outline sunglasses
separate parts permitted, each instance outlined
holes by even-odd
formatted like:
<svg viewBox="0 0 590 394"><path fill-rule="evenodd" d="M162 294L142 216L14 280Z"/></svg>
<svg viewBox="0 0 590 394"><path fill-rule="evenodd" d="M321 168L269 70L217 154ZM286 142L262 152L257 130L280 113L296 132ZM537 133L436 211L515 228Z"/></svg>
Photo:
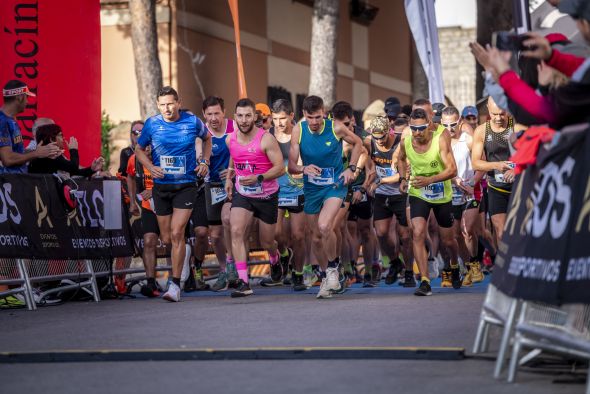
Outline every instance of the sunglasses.
<svg viewBox="0 0 590 394"><path fill-rule="evenodd" d="M409 126L412 132L413 131L424 132L428 127L429 126L428 124L424 124L424 125L417 126L411 125Z"/></svg>
<svg viewBox="0 0 590 394"><path fill-rule="evenodd" d="M445 124L446 123L441 123L444 127L448 129L452 129L456 128L459 122L457 120L456 122Z"/></svg>
<svg viewBox="0 0 590 394"><path fill-rule="evenodd" d="M349 127L350 127L351 123L351 121L345 121L347 122L342 122L344 126Z"/></svg>
<svg viewBox="0 0 590 394"><path fill-rule="evenodd" d="M373 139L379 141L384 139L387 138L387 134L383 134L383 135L379 137L375 136L375 134L373 134L371 135Z"/></svg>
<svg viewBox="0 0 590 394"><path fill-rule="evenodd" d="M140 135L142 131L143 130L131 130L131 133L136 136Z"/></svg>

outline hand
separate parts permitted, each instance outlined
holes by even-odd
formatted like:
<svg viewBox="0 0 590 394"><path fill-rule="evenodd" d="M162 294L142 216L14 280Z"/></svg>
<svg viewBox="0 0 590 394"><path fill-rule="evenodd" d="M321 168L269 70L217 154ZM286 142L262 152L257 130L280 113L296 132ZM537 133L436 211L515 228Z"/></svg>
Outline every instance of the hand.
<svg viewBox="0 0 590 394"><path fill-rule="evenodd" d="M375 192L379 185L375 183L371 183L367 189L367 194L372 197L374 197Z"/></svg>
<svg viewBox="0 0 590 394"><path fill-rule="evenodd" d="M48 157L49 158L54 159L60 156L63 152L57 145L54 141L46 145L41 141L37 146L35 152L37 158L44 158Z"/></svg>
<svg viewBox="0 0 590 394"><path fill-rule="evenodd" d="M204 178L209 172L209 167L207 164L203 163L199 163L195 170L196 173L198 177Z"/></svg>
<svg viewBox="0 0 590 394"><path fill-rule="evenodd" d="M72 137L71 136L68 144L67 142L68 148L69 149L78 149L78 143L77 139L73 136Z"/></svg>
<svg viewBox="0 0 590 394"><path fill-rule="evenodd" d="M310 165L304 166L303 171L304 174L310 176L319 176L321 173L321 168L315 165L311 164Z"/></svg>
<svg viewBox="0 0 590 394"><path fill-rule="evenodd" d="M351 204L356 204L360 202L362 198L362 192L359 190L355 191L354 190L352 197Z"/></svg>
<svg viewBox="0 0 590 394"><path fill-rule="evenodd" d="M153 178L159 179L164 178L165 174L161 167L155 166L152 165L149 169L150 173L151 173Z"/></svg>
<svg viewBox="0 0 590 394"><path fill-rule="evenodd" d="M497 167L496 169L501 172L505 172L512 169L511 162L507 161L500 161L502 162L497 162Z"/></svg>
<svg viewBox="0 0 590 394"><path fill-rule="evenodd" d="M258 182L258 175L255 175L253 174L251 175L239 177L239 184L242 185L247 186L256 185Z"/></svg>
<svg viewBox="0 0 590 394"><path fill-rule="evenodd" d="M134 200L130 203L130 207L129 212L134 216L139 216L140 212L138 207Z"/></svg>
<svg viewBox="0 0 590 394"><path fill-rule="evenodd" d="M91 165L92 172L93 171L99 171L103 169L105 161L104 162L104 158L100 157L95 159L94 159Z"/></svg>
<svg viewBox="0 0 590 394"><path fill-rule="evenodd" d="M143 200L146 201L150 199L151 199L153 194L151 189L147 189L140 193L140 196L141 194Z"/></svg>
<svg viewBox="0 0 590 394"><path fill-rule="evenodd" d="M432 182L430 177L419 176L415 176L411 181L412 182L412 186L416 188L422 188L427 186L432 183Z"/></svg>
<svg viewBox="0 0 590 394"><path fill-rule="evenodd" d="M554 70L553 68L549 66L543 61L542 60L538 66L537 64L538 76L538 84L541 86L549 86L553 80Z"/></svg>
<svg viewBox="0 0 590 394"><path fill-rule="evenodd" d="M350 169L346 169L339 177L339 179L342 179L344 185L347 185L354 180L354 174Z"/></svg>
<svg viewBox="0 0 590 394"><path fill-rule="evenodd" d="M225 169L219 172L219 176L222 181L225 181L228 173L228 169Z"/></svg>
<svg viewBox="0 0 590 394"><path fill-rule="evenodd" d="M408 183L406 179L402 179L400 182L400 184L399 188L401 193L406 194L407 194L408 190Z"/></svg>
<svg viewBox="0 0 590 394"><path fill-rule="evenodd" d="M511 51L501 51L494 47L487 45L487 51L489 60L490 70L496 81L498 80L499 76L506 72L510 70L510 66L509 62L512 55Z"/></svg>
<svg viewBox="0 0 590 394"><path fill-rule="evenodd" d="M476 42L469 43L469 45L471 52L474 56L476 60L486 71L492 73L491 69L488 52L486 50L483 46Z"/></svg>
<svg viewBox="0 0 590 394"><path fill-rule="evenodd" d="M550 59L552 54L552 50L551 46L549 42L546 38L541 35L537 33L529 32L526 34L529 38L523 42L524 46L531 49L521 51L521 55L526 57L533 58L546 61Z"/></svg>
<svg viewBox="0 0 590 394"><path fill-rule="evenodd" d="M230 201L232 200L233 192L233 184L230 178L227 178L225 184L225 190L227 197L228 201Z"/></svg>
<svg viewBox="0 0 590 394"><path fill-rule="evenodd" d="M509 171L504 172L504 181L507 183L513 183L515 179L515 174L513 169L507 170Z"/></svg>

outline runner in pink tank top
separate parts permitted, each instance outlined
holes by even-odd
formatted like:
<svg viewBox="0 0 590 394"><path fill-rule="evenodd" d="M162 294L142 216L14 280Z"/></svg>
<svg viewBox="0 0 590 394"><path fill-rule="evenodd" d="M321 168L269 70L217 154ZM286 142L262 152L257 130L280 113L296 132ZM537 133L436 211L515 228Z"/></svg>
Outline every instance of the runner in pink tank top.
<svg viewBox="0 0 590 394"><path fill-rule="evenodd" d="M257 182L256 184L247 186L240 184L240 179L247 176L264 174L274 166L265 152L261 150L261 141L266 131L260 128L257 131L255 136L249 144L243 145L238 142L238 133L232 133L230 137L229 147L231 159L233 158L236 177L236 191L246 197L267 199L273 194L277 192L279 188L277 179L265 180L261 183Z"/></svg>
<svg viewBox="0 0 590 394"><path fill-rule="evenodd" d="M255 105L250 99L240 99L236 105L235 118L237 129L226 141L230 154L229 171L224 190L231 199L230 221L232 252L235 259L239 278L236 290L232 292L231 297L244 297L254 294L249 285L247 260L248 252L246 246L249 235L247 229L253 217L259 218L258 226L260 246L268 251L272 268L279 264L279 255L275 238L275 232L278 210L278 178L283 175L285 171L283 157L278 143L274 136L263 130L255 127L256 116ZM236 181L231 181L234 174Z"/></svg>

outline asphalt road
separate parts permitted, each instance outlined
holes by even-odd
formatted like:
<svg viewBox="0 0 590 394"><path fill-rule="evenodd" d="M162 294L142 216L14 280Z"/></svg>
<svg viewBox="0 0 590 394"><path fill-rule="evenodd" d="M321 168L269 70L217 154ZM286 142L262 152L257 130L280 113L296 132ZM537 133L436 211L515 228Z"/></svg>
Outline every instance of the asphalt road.
<svg viewBox="0 0 590 394"><path fill-rule="evenodd" d="M24 310L0 310L0 324L5 335L0 336L0 352L85 351L113 349L139 351L157 348L165 354L173 350L295 347L458 347L466 349L466 359L451 361L358 359L282 360L163 361L104 362L0 363L0 393L95 393L114 392L151 393L195 391L199 392L258 393L373 393L402 391L408 393L436 392L473 393L580 393L584 392L584 371L572 375L564 365L547 364L542 368L525 368L518 376L515 385L492 379L493 353L475 357L470 354L486 284L459 290L437 288L435 281L433 297L414 297L411 289L382 285L371 290L356 287L330 300L316 300L317 287L297 295L287 288L267 289L256 287L254 296L242 299L231 299L228 293L192 293L183 297L181 303L171 304L161 300L142 298L88 302L72 302L31 312ZM492 349L497 345L497 334L493 332Z"/></svg>

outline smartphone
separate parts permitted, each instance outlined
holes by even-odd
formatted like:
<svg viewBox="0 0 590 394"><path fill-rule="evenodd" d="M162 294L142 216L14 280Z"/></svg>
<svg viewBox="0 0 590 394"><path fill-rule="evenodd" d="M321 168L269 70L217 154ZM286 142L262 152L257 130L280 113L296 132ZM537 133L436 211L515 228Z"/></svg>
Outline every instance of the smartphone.
<svg viewBox="0 0 590 394"><path fill-rule="evenodd" d="M493 33L492 38L492 45L498 49L504 51L521 51L527 49L531 49L524 46L523 42L529 38L527 35L519 35L515 33L506 31L499 31Z"/></svg>

